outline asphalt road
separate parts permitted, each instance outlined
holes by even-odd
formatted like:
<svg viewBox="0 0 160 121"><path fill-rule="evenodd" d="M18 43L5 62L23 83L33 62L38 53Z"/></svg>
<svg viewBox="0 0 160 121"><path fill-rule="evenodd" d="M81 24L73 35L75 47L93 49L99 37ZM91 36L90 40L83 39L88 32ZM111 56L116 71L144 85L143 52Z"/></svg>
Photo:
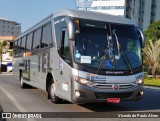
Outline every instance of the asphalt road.
<svg viewBox="0 0 160 121"><path fill-rule="evenodd" d="M118 104L109 104L105 103L101 104L87 104L79 105L70 103L66 101L65 101L61 104L54 104L49 100L47 98L47 93L41 90L37 89L21 89L19 85L19 81L15 80L13 76L6 76L0 75L0 104L2 107L4 112L111 112L118 111L122 112L125 111L129 112L133 111L138 112L144 111L142 112L160 112L160 90L158 89L145 88L144 92L144 96L142 100L138 101L126 102L122 102ZM95 119L93 120L97 120L99 119ZM91 119L90 119L90 120L94 121Z"/></svg>

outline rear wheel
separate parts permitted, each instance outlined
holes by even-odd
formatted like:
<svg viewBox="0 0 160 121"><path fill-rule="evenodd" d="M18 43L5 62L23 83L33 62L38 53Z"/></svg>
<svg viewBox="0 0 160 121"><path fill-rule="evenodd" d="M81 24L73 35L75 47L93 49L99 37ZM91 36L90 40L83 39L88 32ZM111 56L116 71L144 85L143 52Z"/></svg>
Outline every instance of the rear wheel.
<svg viewBox="0 0 160 121"><path fill-rule="evenodd" d="M56 103L61 103L62 100L57 96L56 97L55 90L55 84L52 82L49 86L49 92L48 92L51 100L52 102L58 104Z"/></svg>

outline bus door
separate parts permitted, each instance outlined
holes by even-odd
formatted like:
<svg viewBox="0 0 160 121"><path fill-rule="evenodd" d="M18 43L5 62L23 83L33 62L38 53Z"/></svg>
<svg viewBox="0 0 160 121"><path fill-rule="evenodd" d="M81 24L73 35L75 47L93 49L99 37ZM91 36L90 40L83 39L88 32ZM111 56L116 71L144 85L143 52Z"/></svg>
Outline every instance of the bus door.
<svg viewBox="0 0 160 121"><path fill-rule="evenodd" d="M61 39L62 37L61 45L60 56L61 54L60 65L60 75L61 91L61 96L62 98L67 100L70 101L71 101L71 78L70 80L71 67L69 66L70 64L69 44L68 32L67 28L63 28L62 30Z"/></svg>

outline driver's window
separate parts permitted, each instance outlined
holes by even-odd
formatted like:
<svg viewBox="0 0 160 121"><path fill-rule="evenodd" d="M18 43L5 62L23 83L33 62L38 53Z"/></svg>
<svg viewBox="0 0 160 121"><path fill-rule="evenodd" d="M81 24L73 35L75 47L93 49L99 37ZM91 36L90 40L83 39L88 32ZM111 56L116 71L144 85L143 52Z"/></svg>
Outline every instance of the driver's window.
<svg viewBox="0 0 160 121"><path fill-rule="evenodd" d="M69 42L68 31L65 27L65 29L62 29L62 37L61 50L61 56L64 60L65 61L68 63L70 63L70 59L69 48Z"/></svg>

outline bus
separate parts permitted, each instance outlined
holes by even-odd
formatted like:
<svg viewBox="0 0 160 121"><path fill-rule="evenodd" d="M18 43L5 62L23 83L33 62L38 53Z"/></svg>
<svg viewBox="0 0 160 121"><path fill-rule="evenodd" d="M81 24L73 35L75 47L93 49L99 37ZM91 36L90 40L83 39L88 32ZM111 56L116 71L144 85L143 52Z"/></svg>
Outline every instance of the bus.
<svg viewBox="0 0 160 121"><path fill-rule="evenodd" d="M123 101L140 100L143 96L143 80L144 76L142 66L142 49L145 45L145 37L142 31L136 27L134 23L130 20L122 17L109 15L107 14L88 11L82 11L69 9L67 10L63 10L50 15L20 35L14 43L13 72L16 79L20 81L20 87L25 88L29 85L45 91L48 93L48 98L54 103L59 103L64 100L77 104L101 102L112 103L119 103Z"/></svg>

